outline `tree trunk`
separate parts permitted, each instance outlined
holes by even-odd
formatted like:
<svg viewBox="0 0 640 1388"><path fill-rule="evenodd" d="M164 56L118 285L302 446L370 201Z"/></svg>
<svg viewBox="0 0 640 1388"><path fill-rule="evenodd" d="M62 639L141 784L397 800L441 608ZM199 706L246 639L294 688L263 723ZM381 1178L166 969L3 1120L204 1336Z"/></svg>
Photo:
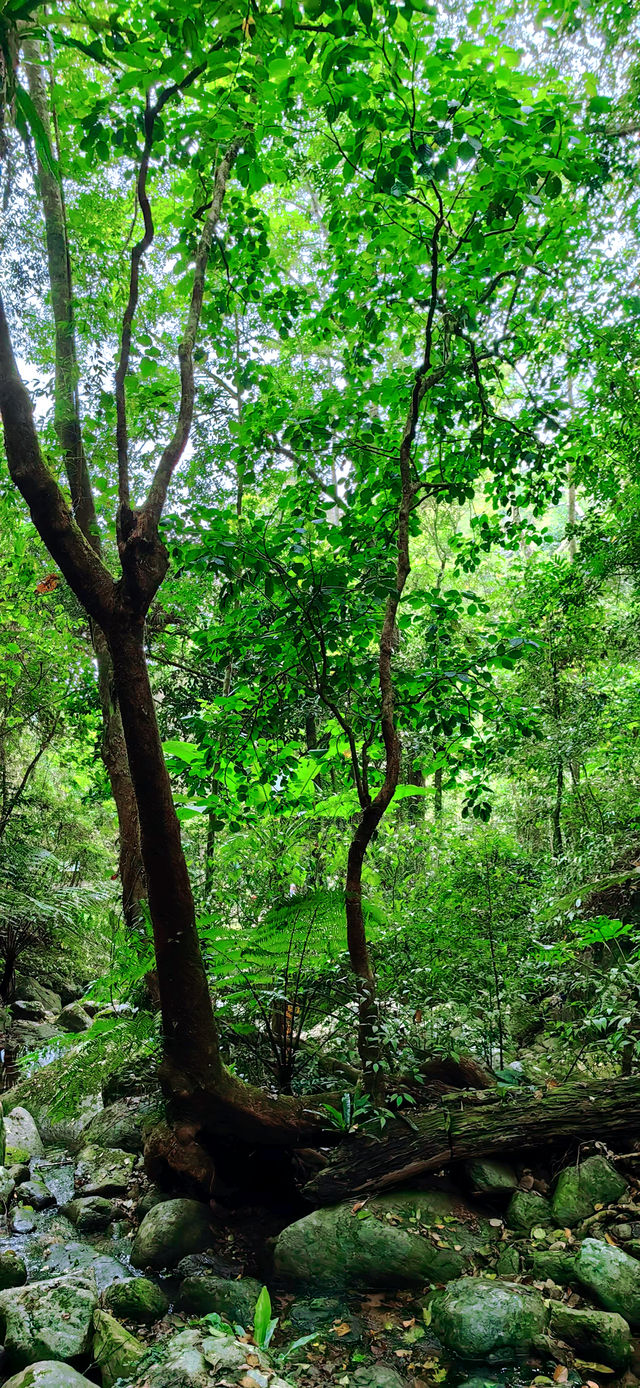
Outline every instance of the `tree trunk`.
<svg viewBox="0 0 640 1388"><path fill-rule="evenodd" d="M378 1099L384 1096L384 1080L381 1064L381 1053L379 1033L379 1011L377 1002L375 977L368 950L362 900L362 871L365 853L374 830L368 826L371 819L370 808L363 815L349 848L345 895L348 948L351 966L356 978L358 1001L358 1052L362 1067L364 1089Z"/></svg>
<svg viewBox="0 0 640 1388"><path fill-rule="evenodd" d="M557 761L556 776L556 795L552 815L552 856L557 859L562 857L564 852L562 835L561 818L563 794L564 776L563 762L561 758Z"/></svg>
<svg viewBox="0 0 640 1388"><path fill-rule="evenodd" d="M516 1091L500 1097L491 1091L444 1097L439 1106L422 1113L411 1112L414 1131L399 1123L385 1129L382 1138L375 1139L358 1136L340 1146L327 1165L305 1186L304 1193L314 1204L328 1204L357 1195L365 1195L411 1181L427 1173L471 1157L530 1150L561 1140L564 1145L623 1133L626 1141L633 1134L640 1134L640 1078L624 1079L619 1078L565 1085L524 1097Z"/></svg>

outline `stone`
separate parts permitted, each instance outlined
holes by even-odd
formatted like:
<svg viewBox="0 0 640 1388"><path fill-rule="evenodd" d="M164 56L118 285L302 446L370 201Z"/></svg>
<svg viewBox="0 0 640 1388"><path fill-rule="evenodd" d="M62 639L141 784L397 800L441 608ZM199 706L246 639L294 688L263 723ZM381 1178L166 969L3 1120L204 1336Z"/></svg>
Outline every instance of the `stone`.
<svg viewBox="0 0 640 1388"><path fill-rule="evenodd" d="M104 1196L124 1194L130 1182L136 1158L133 1154L119 1149L104 1149L94 1144L87 1144L80 1152L75 1176L76 1190L80 1196Z"/></svg>
<svg viewBox="0 0 640 1388"><path fill-rule="evenodd" d="M114 1202L102 1196L89 1196L72 1200L63 1207L63 1212L80 1232L88 1232L106 1229L114 1218Z"/></svg>
<svg viewBox="0 0 640 1388"><path fill-rule="evenodd" d="M549 1279L562 1286L571 1285L576 1279L576 1253L571 1253L567 1251L537 1250L532 1250L529 1255L534 1275L538 1280L545 1280Z"/></svg>
<svg viewBox="0 0 640 1388"><path fill-rule="evenodd" d="M539 1226L544 1228L551 1227L553 1223L553 1218L550 1203L544 1196L535 1191L517 1190L512 1197L507 1210L506 1219L509 1228L519 1233L530 1234L533 1228Z"/></svg>
<svg viewBox="0 0 640 1388"><path fill-rule="evenodd" d="M393 1368L379 1364L370 1366L362 1366L357 1369L350 1380L356 1388L406 1388L406 1381Z"/></svg>
<svg viewBox="0 0 640 1388"><path fill-rule="evenodd" d="M11 1378L5 1383L4 1388L96 1388L91 1382L69 1365L55 1361L41 1361L29 1366Z"/></svg>
<svg viewBox="0 0 640 1388"><path fill-rule="evenodd" d="M131 1252L131 1265L140 1268L148 1267L159 1268L172 1267L187 1254L201 1251L211 1244L212 1236L210 1212L208 1207L192 1199L180 1198L157 1205L145 1216L135 1236Z"/></svg>
<svg viewBox="0 0 640 1388"><path fill-rule="evenodd" d="M573 1309L561 1304L556 1304L551 1307L550 1327L552 1335L579 1352L580 1356L606 1364L615 1369L624 1368L630 1359L632 1347L630 1329L626 1320L616 1313L591 1310Z"/></svg>
<svg viewBox="0 0 640 1388"><path fill-rule="evenodd" d="M28 1163L26 1164L15 1164L9 1167L2 1168L2 1170L7 1172L9 1177L13 1182L15 1186L29 1179L30 1173L30 1167Z"/></svg>
<svg viewBox="0 0 640 1388"><path fill-rule="evenodd" d="M144 1346L112 1316L98 1308L94 1313L93 1356L101 1371L102 1388L110 1388L119 1379L129 1379L134 1375L146 1351Z"/></svg>
<svg viewBox="0 0 640 1388"><path fill-rule="evenodd" d="M353 1285L384 1286L423 1286L427 1282L447 1282L473 1267L473 1256L501 1233L462 1203L461 1199L440 1191L399 1192L372 1198L362 1210L354 1210L352 1201L338 1206L318 1209L284 1229L277 1238L274 1250L274 1268L277 1275L294 1284L338 1288ZM437 1226L438 1245L427 1236Z"/></svg>
<svg viewBox="0 0 640 1388"><path fill-rule="evenodd" d="M82 985L77 984L73 980L63 979L59 982L58 989L62 1006L65 1006L80 999L84 990Z"/></svg>
<svg viewBox="0 0 640 1388"><path fill-rule="evenodd" d="M13 1372L41 1359L71 1360L87 1353L90 1348L94 1314L98 1299L95 1277L84 1274L75 1274L45 1282L36 1282L21 1288L14 1288L0 1292L0 1322L4 1335L4 1343L8 1369Z"/></svg>
<svg viewBox="0 0 640 1388"><path fill-rule="evenodd" d="M225 1317L234 1324L240 1324L246 1328L253 1324L255 1306L261 1291L261 1283L251 1278L229 1280L205 1274L186 1278L180 1286L177 1301L177 1309L200 1316L215 1312Z"/></svg>
<svg viewBox="0 0 640 1388"><path fill-rule="evenodd" d="M620 1199L627 1189L628 1183L602 1155L594 1155L581 1163L566 1168L559 1174L552 1198L552 1208L554 1223L560 1227L573 1227L594 1213L597 1205L608 1205Z"/></svg>
<svg viewBox="0 0 640 1388"><path fill-rule="evenodd" d="M13 1017L18 1020L38 1022L42 1022L46 1020L49 1014L42 1003L34 1000L16 999L11 1004L11 1012Z"/></svg>
<svg viewBox="0 0 640 1388"><path fill-rule="evenodd" d="M516 1276L520 1270L520 1256L518 1251L515 1247L507 1245L500 1253L496 1265L496 1270L499 1277L512 1276Z"/></svg>
<svg viewBox="0 0 640 1388"><path fill-rule="evenodd" d="M131 1381L130 1388L211 1388L222 1382L230 1388L290 1388L283 1379L273 1372L268 1356L255 1347L240 1343L232 1336L212 1335L204 1328L191 1327L159 1343L152 1359L146 1360L140 1374Z"/></svg>
<svg viewBox="0 0 640 1388"><path fill-rule="evenodd" d="M7 1249L0 1252L0 1290L11 1288L24 1285L27 1280L27 1270L23 1258L12 1249Z"/></svg>
<svg viewBox="0 0 640 1388"><path fill-rule="evenodd" d="M465 1163L465 1174L475 1194L486 1196L505 1197L512 1194L518 1187L518 1180L515 1172L512 1167L504 1163L486 1158L478 1158Z"/></svg>
<svg viewBox="0 0 640 1388"><path fill-rule="evenodd" d="M136 1203L136 1213L141 1220L152 1209L159 1204L166 1203L170 1196L167 1192L161 1191L159 1188L153 1187Z"/></svg>
<svg viewBox="0 0 640 1388"><path fill-rule="evenodd" d="M233 1279L242 1275L243 1269L242 1265L239 1261L220 1257L214 1250L208 1250L200 1253L188 1255L180 1260L176 1267L176 1275L181 1279L206 1274L227 1279Z"/></svg>
<svg viewBox="0 0 640 1388"><path fill-rule="evenodd" d="M39 1176L35 1176L16 1187L16 1196L20 1203L28 1206L37 1211L48 1208L56 1203L55 1198L43 1180Z"/></svg>
<svg viewBox="0 0 640 1388"><path fill-rule="evenodd" d="M164 1291L152 1281L144 1277L134 1277L113 1283L106 1291L103 1298L105 1306L117 1316L142 1324L151 1324L164 1316L169 1308L169 1300Z"/></svg>
<svg viewBox="0 0 640 1388"><path fill-rule="evenodd" d="M85 1136L88 1141L106 1148L113 1147L138 1154L143 1151L146 1132L161 1115L159 1097L146 1095L119 1098L92 1118L85 1131Z"/></svg>
<svg viewBox="0 0 640 1388"><path fill-rule="evenodd" d="M59 1027L66 1032L73 1033L80 1033L89 1029L93 1023L91 1018L78 1001L65 1005L59 1013L57 1020Z"/></svg>
<svg viewBox="0 0 640 1388"><path fill-rule="evenodd" d="M115 1281L126 1278L130 1275L128 1270L124 1264L86 1243L69 1241L64 1243L55 1241L47 1245L40 1257L39 1277L43 1280L71 1273L80 1273L93 1276L99 1291L103 1291Z"/></svg>
<svg viewBox="0 0 640 1388"><path fill-rule="evenodd" d="M431 1328L446 1349L464 1359L475 1360L496 1354L504 1361L513 1360L535 1348L545 1333L549 1314L541 1295L535 1290L514 1284L479 1278L463 1278L449 1284L444 1290L436 1292L431 1301Z"/></svg>
<svg viewBox="0 0 640 1388"><path fill-rule="evenodd" d="M633 1329L640 1328L640 1262L621 1249L592 1238L583 1241L576 1259L576 1275L579 1281L606 1310L616 1312L627 1320Z"/></svg>
<svg viewBox="0 0 640 1388"><path fill-rule="evenodd" d="M338 1342L345 1347L359 1343L365 1332L365 1325L362 1318L353 1314L350 1308L342 1301L334 1297L316 1297L296 1300L289 1309L287 1320L291 1326L294 1338L316 1333L318 1339ZM349 1325L349 1331L345 1334L345 1325ZM339 1326L340 1333L336 1334Z"/></svg>
<svg viewBox="0 0 640 1388"><path fill-rule="evenodd" d="M59 1040L61 1034L57 1026L49 1021L41 1022L28 1022L15 1019L11 1027L11 1040L16 1050L16 1055L20 1056L47 1048L50 1044Z"/></svg>
<svg viewBox="0 0 640 1388"><path fill-rule="evenodd" d="M31 1207L18 1205L11 1212L9 1219L9 1224L13 1233L18 1234L27 1234L32 1232L36 1227L36 1222L35 1213Z"/></svg>
<svg viewBox="0 0 640 1388"><path fill-rule="evenodd" d="M0 1166L0 1204L6 1206L12 1195L15 1189L16 1184L16 1180L12 1173L5 1166ZM26 1167L26 1175L20 1174L23 1180L28 1179L30 1168Z"/></svg>
<svg viewBox="0 0 640 1388"><path fill-rule="evenodd" d="M59 993L29 977L19 975L16 979L16 995L25 1000L41 1002L46 1011L57 1015L60 1011L62 1006L62 1000Z"/></svg>
<svg viewBox="0 0 640 1388"><path fill-rule="evenodd" d="M36 1124L32 1116L25 1108L15 1107L5 1118L6 1165L10 1165L16 1161L20 1161L21 1157L10 1158L9 1152L26 1154L27 1162L32 1158L44 1156L44 1147Z"/></svg>

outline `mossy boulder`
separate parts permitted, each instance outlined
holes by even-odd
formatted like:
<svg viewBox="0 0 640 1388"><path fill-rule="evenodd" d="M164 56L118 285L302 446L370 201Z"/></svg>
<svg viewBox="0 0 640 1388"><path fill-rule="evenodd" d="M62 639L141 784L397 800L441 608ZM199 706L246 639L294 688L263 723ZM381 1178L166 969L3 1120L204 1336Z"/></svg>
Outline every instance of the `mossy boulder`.
<svg viewBox="0 0 640 1388"><path fill-rule="evenodd" d="M627 1365L632 1351L630 1326L619 1314L589 1309L575 1309L554 1302L551 1306L550 1327L552 1335L579 1352L581 1357L592 1359L616 1369L622 1369Z"/></svg>
<svg viewBox="0 0 640 1388"><path fill-rule="evenodd" d="M103 1388L110 1388L119 1379L129 1379L134 1376L146 1351L145 1347L111 1315L99 1309L94 1312L93 1356L100 1369Z"/></svg>
<svg viewBox="0 0 640 1388"><path fill-rule="evenodd" d="M184 1330L161 1343L152 1359L145 1360L141 1373L131 1381L131 1388L210 1388L223 1382L229 1388L267 1388L289 1388L288 1384L273 1371L268 1355L253 1346L237 1341L234 1336L210 1335L205 1328L193 1328Z"/></svg>
<svg viewBox="0 0 640 1388"><path fill-rule="evenodd" d="M336 1207L318 1209L284 1229L274 1245L274 1267L277 1275L294 1284L341 1288L349 1285L402 1286L423 1286L427 1281L444 1282L456 1278L472 1267L474 1254L498 1236L500 1232L457 1199L441 1191L418 1191L375 1197L360 1211L349 1202Z"/></svg>
<svg viewBox="0 0 640 1388"><path fill-rule="evenodd" d="M106 1291L104 1297L104 1305L117 1316L142 1324L152 1324L166 1314L169 1308L169 1300L164 1291L149 1279L141 1277L127 1279L113 1283Z"/></svg>
<svg viewBox="0 0 640 1388"><path fill-rule="evenodd" d="M75 1199L63 1207L63 1212L80 1232L86 1232L103 1230L115 1219L114 1202L102 1196L89 1196Z"/></svg>
<svg viewBox="0 0 640 1388"><path fill-rule="evenodd" d="M38 1241L36 1245L40 1258L40 1279L46 1280L72 1273L78 1273L94 1276L99 1291L103 1291L115 1281L127 1278L130 1274L124 1264L90 1244L78 1241L70 1241L60 1242L57 1235L47 1243Z"/></svg>
<svg viewBox="0 0 640 1388"><path fill-rule="evenodd" d="M549 1313L541 1295L535 1290L511 1283L478 1278L461 1278L435 1294L430 1303L432 1329L446 1349L464 1360L481 1360L495 1356L505 1361L514 1360L536 1348L546 1331Z"/></svg>
<svg viewBox="0 0 640 1388"><path fill-rule="evenodd" d="M73 1033L80 1033L89 1029L92 1024L92 1019L79 1002L73 1002L65 1006L60 1012L57 1019L57 1023L63 1031Z"/></svg>
<svg viewBox="0 0 640 1388"><path fill-rule="evenodd" d="M36 1175L21 1184L16 1188L16 1198L20 1203L28 1206L37 1211L49 1208L56 1203L54 1196L41 1177Z"/></svg>
<svg viewBox="0 0 640 1388"><path fill-rule="evenodd" d="M130 1152L139 1154L143 1151L146 1133L162 1117L163 1110L161 1094L157 1089L152 1094L124 1097L115 1101L92 1118L85 1131L85 1136L89 1142L98 1144L105 1148L114 1147Z"/></svg>
<svg viewBox="0 0 640 1388"><path fill-rule="evenodd" d="M134 1154L120 1149L105 1149L94 1144L86 1144L79 1155L75 1176L76 1190L79 1196L107 1196L125 1193L131 1179L136 1158Z"/></svg>
<svg viewBox="0 0 640 1388"><path fill-rule="evenodd" d="M4 1384L4 1388L95 1388L95 1385L69 1365L54 1361L41 1361L31 1365L14 1376Z"/></svg>
<svg viewBox="0 0 640 1388"><path fill-rule="evenodd" d="M6 1206L14 1191L16 1184L16 1180L9 1170L5 1166L0 1166L0 1204ZM28 1179L29 1171L28 1166L26 1169L26 1176L22 1179Z"/></svg>
<svg viewBox="0 0 640 1388"><path fill-rule="evenodd" d="M215 1312L225 1317L234 1324L240 1324L245 1327L252 1326L256 1302L261 1291L261 1283L251 1278L244 1278L237 1280L229 1280L205 1274L186 1278L182 1283L179 1292L177 1302L178 1309L200 1316Z"/></svg>
<svg viewBox="0 0 640 1388"><path fill-rule="evenodd" d="M86 1274L75 1274L0 1292L0 1323L9 1370L13 1372L39 1360L73 1360L87 1353L90 1347L93 1325L93 1315L99 1301L95 1278Z"/></svg>
<svg viewBox="0 0 640 1388"><path fill-rule="evenodd" d="M583 1241L576 1259L576 1275L579 1281L606 1310L616 1312L627 1320L633 1329L640 1329L640 1262L619 1248L589 1237Z"/></svg>
<svg viewBox="0 0 640 1388"><path fill-rule="evenodd" d="M173 1266L189 1253L199 1252L211 1245L212 1235L210 1211L208 1207L192 1199L180 1198L157 1205L146 1214L135 1236L131 1252L131 1262L134 1267L168 1268Z"/></svg>
<svg viewBox="0 0 640 1388"><path fill-rule="evenodd" d="M24 1285L27 1280L27 1270L24 1260L12 1248L0 1252L0 1291Z"/></svg>
<svg viewBox="0 0 640 1388"><path fill-rule="evenodd" d="M539 1226L543 1228L552 1227L553 1219L550 1203L544 1196L534 1191L517 1190L511 1198L506 1215L506 1220L509 1227L516 1232L529 1235L533 1229Z"/></svg>
<svg viewBox="0 0 640 1388"><path fill-rule="evenodd" d="M620 1199L627 1189L628 1183L603 1156L595 1155L577 1165L573 1165L560 1172L552 1198L553 1221L558 1226L572 1228L595 1212L597 1205L608 1205Z"/></svg>
<svg viewBox="0 0 640 1388"><path fill-rule="evenodd" d="M561 1286L569 1285L576 1280L576 1261L577 1253L560 1250L539 1250L533 1249L528 1257L534 1276L539 1280L545 1280L549 1279Z"/></svg>
<svg viewBox="0 0 640 1388"><path fill-rule="evenodd" d="M44 1148L40 1134L34 1118L25 1108L18 1106L7 1115L4 1121L4 1128L6 1148L4 1164L8 1166L24 1162L28 1164L32 1157L40 1157L44 1155Z"/></svg>
<svg viewBox="0 0 640 1388"><path fill-rule="evenodd" d="M518 1188L518 1180L516 1174L512 1167L507 1164L487 1158L476 1158L465 1163L465 1174L474 1193L481 1196L500 1197L508 1197Z"/></svg>

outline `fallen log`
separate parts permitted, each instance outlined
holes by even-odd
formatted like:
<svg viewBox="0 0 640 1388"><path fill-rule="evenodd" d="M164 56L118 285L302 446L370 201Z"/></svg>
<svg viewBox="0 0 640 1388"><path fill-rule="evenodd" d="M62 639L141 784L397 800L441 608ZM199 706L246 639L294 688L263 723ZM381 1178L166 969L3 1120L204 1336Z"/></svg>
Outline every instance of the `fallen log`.
<svg viewBox="0 0 640 1388"><path fill-rule="evenodd" d="M506 1154L549 1145L561 1139L579 1141L610 1136L640 1134L640 1077L565 1084L552 1089L498 1093L485 1091L443 1096L438 1106L411 1115L411 1125L400 1122L386 1128L380 1138L356 1134L338 1146L326 1165L304 1186L304 1195L315 1204L330 1204L355 1195L360 1196L410 1182L416 1178L460 1160L483 1155Z"/></svg>

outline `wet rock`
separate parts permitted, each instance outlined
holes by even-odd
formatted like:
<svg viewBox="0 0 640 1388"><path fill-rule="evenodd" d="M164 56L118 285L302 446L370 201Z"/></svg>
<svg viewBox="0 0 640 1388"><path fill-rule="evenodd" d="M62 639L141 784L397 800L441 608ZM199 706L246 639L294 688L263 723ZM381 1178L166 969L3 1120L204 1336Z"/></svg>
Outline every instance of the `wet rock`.
<svg viewBox="0 0 640 1388"><path fill-rule="evenodd" d="M80 1033L89 1029L92 1024L92 1019L78 1001L65 1005L60 1012L57 1018L57 1022L59 1027L66 1032L75 1033Z"/></svg>
<svg viewBox="0 0 640 1388"><path fill-rule="evenodd" d="M516 1190L509 1204L506 1215L506 1220L509 1227L519 1233L530 1234L532 1229L538 1226L545 1228L553 1226L553 1218L550 1203L544 1196L535 1191Z"/></svg>
<svg viewBox="0 0 640 1388"><path fill-rule="evenodd" d="M44 1147L36 1124L32 1116L25 1108L15 1107L5 1118L5 1131L6 1151L5 1164L10 1165L25 1159L21 1157L11 1157L11 1153L19 1152L26 1155L27 1163L31 1158L44 1156Z"/></svg>
<svg viewBox="0 0 640 1388"><path fill-rule="evenodd" d="M42 1003L34 1000L16 999L11 1004L11 1012L13 1017L17 1020L37 1022L44 1022L50 1014Z"/></svg>
<svg viewBox="0 0 640 1388"><path fill-rule="evenodd" d="M16 1188L16 1196L20 1203L30 1207L36 1211L43 1210L52 1206L56 1203L55 1198L43 1180L39 1176L34 1176L29 1180L22 1183Z"/></svg>
<svg viewBox="0 0 640 1388"><path fill-rule="evenodd" d="M475 1194L487 1196L504 1197L511 1195L518 1185L518 1180L515 1172L512 1167L504 1163L486 1158L479 1158L465 1162L465 1174Z"/></svg>
<svg viewBox="0 0 640 1388"><path fill-rule="evenodd" d="M43 1049L60 1038L61 1033L58 1027L49 1021L41 1022L31 1022L15 1020L11 1028L11 1040L18 1056Z"/></svg>
<svg viewBox="0 0 640 1388"><path fill-rule="evenodd" d="M98 1295L94 1277L82 1273L45 1282L36 1282L24 1287L0 1291L0 1322L4 1335L4 1344L9 1370L13 1372L34 1362L45 1359L72 1360L86 1353L90 1347L94 1312L97 1306Z"/></svg>
<svg viewBox="0 0 640 1388"><path fill-rule="evenodd" d="M80 1153L76 1170L76 1189L79 1195L86 1196L98 1195L106 1196L126 1193L136 1159L133 1154L119 1149L104 1149L94 1144L87 1144Z"/></svg>
<svg viewBox="0 0 640 1388"><path fill-rule="evenodd" d="M164 1316L169 1308L169 1300L163 1290L147 1278L139 1277L113 1283L106 1291L104 1297L104 1305L117 1316L142 1324L151 1324Z"/></svg>
<svg viewBox="0 0 640 1388"><path fill-rule="evenodd" d="M36 1227L36 1220L35 1213L31 1207L18 1205L11 1212L9 1219L9 1224L12 1231L16 1234L27 1234L32 1232Z"/></svg>
<svg viewBox="0 0 640 1388"><path fill-rule="evenodd" d="M27 1280L27 1269L24 1261L12 1248L0 1252L0 1290L3 1290L24 1285Z"/></svg>
<svg viewBox="0 0 640 1388"><path fill-rule="evenodd" d="M62 1005L62 1000L59 993L50 988L27 976L18 975L16 979L16 995L25 1000L41 1002L46 1011L56 1015L60 1012Z"/></svg>
<svg viewBox="0 0 640 1388"><path fill-rule="evenodd" d="M6 1205L11 1197L16 1185L16 1181L9 1170L5 1166L0 1166L0 1204ZM23 1180L28 1179L29 1173L29 1169L27 1166L26 1171L26 1176L21 1177Z"/></svg>
<svg viewBox="0 0 640 1388"><path fill-rule="evenodd" d="M63 1243L52 1242L41 1256L39 1276L43 1280L69 1273L80 1273L93 1276L99 1291L103 1291L115 1281L126 1278L130 1275L128 1270L124 1264L86 1243L72 1241Z"/></svg>
<svg viewBox="0 0 640 1388"><path fill-rule="evenodd" d="M432 1329L446 1349L464 1359L481 1359L498 1354L502 1360L513 1360L535 1348L546 1330L549 1313L541 1296L535 1290L514 1284L477 1278L462 1278L435 1294L431 1301Z"/></svg>
<svg viewBox="0 0 640 1388"><path fill-rule="evenodd" d="M574 1164L560 1172L552 1198L552 1211L555 1225L572 1227L594 1213L597 1205L607 1205L616 1201L625 1193L628 1183L603 1156L594 1155L578 1165Z"/></svg>
<svg viewBox="0 0 640 1388"><path fill-rule="evenodd" d="M473 1265L473 1254L499 1235L499 1231L466 1207L460 1199L439 1191L397 1193L373 1198L363 1210L354 1212L352 1201L336 1207L318 1209L284 1229L275 1242L274 1267L277 1274L290 1282L305 1285L340 1287L351 1285L390 1286L423 1286L426 1281L444 1282L458 1277ZM429 1231L436 1232L438 1243L429 1237Z"/></svg>
<svg viewBox="0 0 640 1388"><path fill-rule="evenodd" d="M72 1200L63 1207L63 1212L80 1232L88 1232L106 1229L114 1218L114 1202L102 1196L89 1196Z"/></svg>
<svg viewBox="0 0 640 1388"><path fill-rule="evenodd" d="M132 1388L211 1388L222 1381L230 1388L288 1388L283 1379L273 1373L268 1355L252 1346L240 1343L232 1336L212 1336L204 1329L191 1328L183 1331L160 1344L158 1351L151 1362L145 1362L143 1372L132 1380Z"/></svg>
<svg viewBox="0 0 640 1388"><path fill-rule="evenodd" d="M252 1325L256 1302L261 1291L261 1283L251 1278L229 1280L205 1274L186 1278L182 1283L179 1292L177 1302L178 1309L200 1316L215 1312L225 1317L234 1324L240 1324L245 1327Z"/></svg>
<svg viewBox="0 0 640 1388"><path fill-rule="evenodd" d="M556 1304L551 1307L550 1327L552 1335L577 1350L582 1358L590 1358L616 1369L625 1367L631 1355L631 1338L629 1325L621 1316L615 1313L591 1310L575 1309Z"/></svg>
<svg viewBox="0 0 640 1388"><path fill-rule="evenodd" d="M243 1273L243 1268L240 1262L221 1257L211 1249L200 1253L188 1255L180 1260L176 1267L176 1275L182 1279L205 1274L227 1279L233 1279L238 1277Z"/></svg>
<svg viewBox="0 0 640 1388"><path fill-rule="evenodd" d="M145 1347L112 1316L99 1309L94 1312L93 1356L101 1371L102 1388L110 1388L119 1379L130 1379L135 1373L146 1352Z"/></svg>
<svg viewBox="0 0 640 1388"><path fill-rule="evenodd" d="M58 989L62 1007L76 1001L81 997L84 990L83 986L69 979L62 979L59 984Z"/></svg>
<svg viewBox="0 0 640 1388"><path fill-rule="evenodd" d="M144 1095L118 1099L100 1112L91 1120L86 1129L85 1136L90 1143L95 1143L105 1148L115 1147L130 1152L139 1153L143 1150L146 1132L157 1121L161 1112L159 1096Z"/></svg>
<svg viewBox="0 0 640 1388"><path fill-rule="evenodd" d="M365 1328L363 1318L353 1315L349 1307L341 1299L330 1297L316 1297L314 1298L296 1300L289 1310L287 1319L295 1338L316 1333L319 1340L338 1341L342 1347L357 1344L364 1336ZM345 1334L345 1325L349 1325L349 1330Z"/></svg>
<svg viewBox="0 0 640 1388"><path fill-rule="evenodd" d="M595 1239L584 1239L576 1259L576 1275L582 1286L586 1288L605 1309L616 1312L629 1322L632 1328L640 1328L640 1263L621 1249Z"/></svg>
<svg viewBox="0 0 640 1388"><path fill-rule="evenodd" d="M356 1370L351 1379L356 1388L406 1388L406 1381L393 1368L383 1365L373 1365L371 1366L362 1366Z"/></svg>
<svg viewBox="0 0 640 1388"><path fill-rule="evenodd" d="M182 1198L156 1205L144 1218L135 1236L131 1253L131 1262L134 1267L143 1268L147 1266L157 1268L172 1267L188 1254L201 1251L211 1244L212 1236L210 1214L208 1207L194 1200Z"/></svg>
<svg viewBox="0 0 640 1388"><path fill-rule="evenodd" d="M562 1286L570 1285L576 1278L576 1253L561 1251L532 1250L529 1258L534 1275L539 1280L545 1280L549 1279Z"/></svg>
<svg viewBox="0 0 640 1388"><path fill-rule="evenodd" d="M28 1163L22 1164L19 1163L2 1169L7 1172L8 1176L13 1182L14 1186L20 1184L29 1179L30 1173L30 1167Z"/></svg>
<svg viewBox="0 0 640 1388"><path fill-rule="evenodd" d="M518 1274L520 1270L520 1256L517 1249L511 1246L507 1245L501 1252L497 1261L496 1270L500 1277L510 1276L514 1276Z"/></svg>
<svg viewBox="0 0 640 1388"><path fill-rule="evenodd" d="M96 1388L93 1384L69 1365L54 1361L40 1361L23 1370L6 1382L3 1388Z"/></svg>

